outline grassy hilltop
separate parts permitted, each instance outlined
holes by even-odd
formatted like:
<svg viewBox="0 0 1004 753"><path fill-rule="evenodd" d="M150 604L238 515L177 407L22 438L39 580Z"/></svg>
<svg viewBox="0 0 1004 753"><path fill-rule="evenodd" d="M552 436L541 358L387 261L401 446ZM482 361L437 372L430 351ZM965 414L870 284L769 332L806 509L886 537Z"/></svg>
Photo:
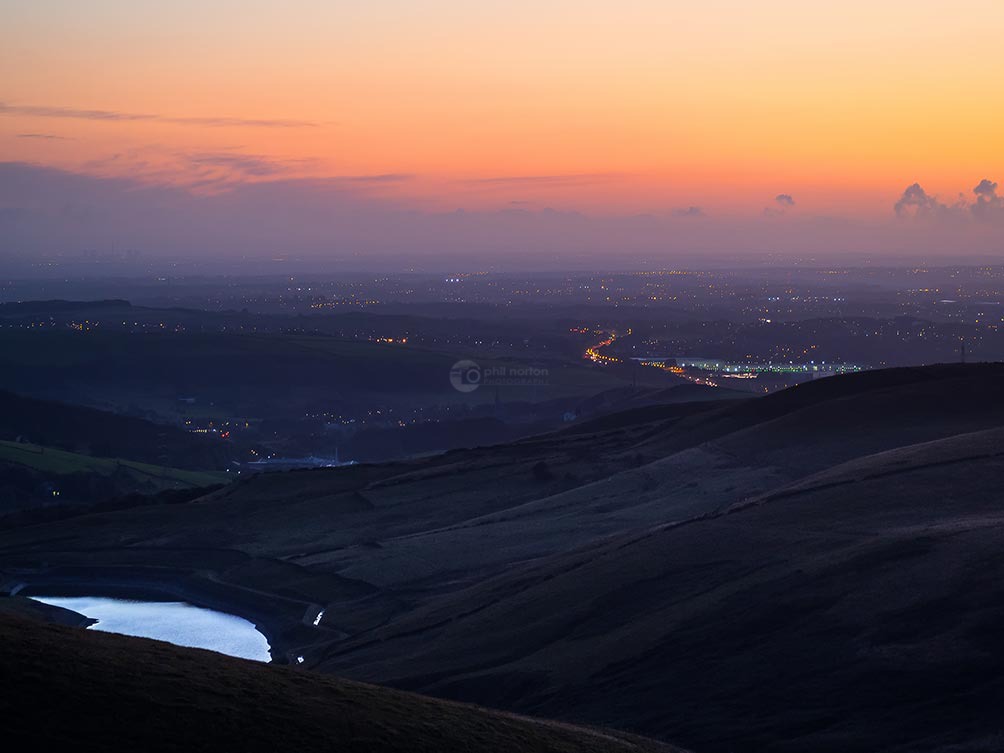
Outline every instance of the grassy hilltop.
<svg viewBox="0 0 1004 753"><path fill-rule="evenodd" d="M0 696L5 741L14 748L71 746L82 751L272 751L337 751L344 753L480 753L514 751L529 753L673 753L675 748L632 735L529 718L280 667L273 667L164 643L38 623L18 617L0 616L0 657L7 677L17 678L17 688L7 688Z"/></svg>

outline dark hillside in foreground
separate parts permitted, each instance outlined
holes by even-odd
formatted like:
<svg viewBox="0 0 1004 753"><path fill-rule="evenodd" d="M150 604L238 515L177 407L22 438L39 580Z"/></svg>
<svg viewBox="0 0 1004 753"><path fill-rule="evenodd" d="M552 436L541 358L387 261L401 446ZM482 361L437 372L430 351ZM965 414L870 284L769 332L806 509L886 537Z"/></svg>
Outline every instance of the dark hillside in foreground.
<svg viewBox="0 0 1004 753"><path fill-rule="evenodd" d="M418 614L334 650L327 667L434 694L512 707L526 712L616 724L708 751L1000 751L1004 661L998 638L1004 631L1004 429L993 429L914 445L860 458L699 519L629 533L574 552L554 556L432 603Z"/></svg>
<svg viewBox="0 0 1004 753"><path fill-rule="evenodd" d="M530 753L672 753L670 746L608 730L589 729L491 711L290 669L266 666L205 651L179 648L170 644L40 623L10 616L0 618L0 663L5 677L0 696L4 743L10 750L145 751L339 751L345 753L477 753L523 751Z"/></svg>
<svg viewBox="0 0 1004 753"><path fill-rule="evenodd" d="M207 593L237 613L250 607L282 657L305 656L305 665L334 674L571 722L608 725L662 738L706 753L928 751L952 753L1000 750L1004 665L998 638L1004 631L1004 449L1004 365L978 364L888 370L820 380L760 399L638 408L523 441L389 464L257 476L184 504L133 508L0 532L0 566L13 582L86 588L138 578L182 579L194 597Z"/></svg>

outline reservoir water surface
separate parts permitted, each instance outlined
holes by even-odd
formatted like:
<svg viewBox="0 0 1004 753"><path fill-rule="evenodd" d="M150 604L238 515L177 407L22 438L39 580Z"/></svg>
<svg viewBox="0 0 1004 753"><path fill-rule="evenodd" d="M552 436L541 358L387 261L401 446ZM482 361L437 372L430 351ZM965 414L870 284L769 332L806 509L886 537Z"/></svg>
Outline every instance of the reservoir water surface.
<svg viewBox="0 0 1004 753"><path fill-rule="evenodd" d="M264 635L250 622L237 616L198 607L182 602L139 601L100 597L76 597L32 596L37 601L71 610L98 621L90 629L127 635L157 639L181 646L202 648L237 657L265 662L270 661L269 645Z"/></svg>

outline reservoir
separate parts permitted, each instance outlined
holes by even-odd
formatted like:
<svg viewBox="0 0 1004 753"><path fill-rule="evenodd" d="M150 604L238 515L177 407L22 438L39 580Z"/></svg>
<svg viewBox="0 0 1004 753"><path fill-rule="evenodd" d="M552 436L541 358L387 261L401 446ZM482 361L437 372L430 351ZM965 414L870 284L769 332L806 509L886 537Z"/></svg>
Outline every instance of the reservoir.
<svg viewBox="0 0 1004 753"><path fill-rule="evenodd" d="M264 662L270 662L269 645L264 635L258 631L252 623L237 616L198 607L182 602L143 601L98 597L31 596L37 601L71 610L98 621L88 629L155 639L181 646L203 648L232 656Z"/></svg>

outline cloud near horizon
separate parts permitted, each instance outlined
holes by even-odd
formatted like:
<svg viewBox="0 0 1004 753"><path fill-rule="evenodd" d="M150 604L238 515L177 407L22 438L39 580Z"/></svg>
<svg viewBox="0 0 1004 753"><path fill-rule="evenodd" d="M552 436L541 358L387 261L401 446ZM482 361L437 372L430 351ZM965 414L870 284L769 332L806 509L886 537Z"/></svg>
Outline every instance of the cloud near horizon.
<svg viewBox="0 0 1004 753"><path fill-rule="evenodd" d="M970 205L970 210L977 219L988 221L994 221L1004 219L1004 197L997 195L998 183L984 178L972 191L976 196L975 202Z"/></svg>
<svg viewBox="0 0 1004 753"><path fill-rule="evenodd" d="M931 220L947 220L960 221L971 218L983 222L995 222L1004 221L1004 197L997 194L998 183L988 179L983 179L972 189L975 199L971 200L961 193L952 204L941 201L937 196L930 194L917 182L908 186L893 207L896 216L902 219Z"/></svg>
<svg viewBox="0 0 1004 753"><path fill-rule="evenodd" d="M765 207L762 211L763 217L780 217L785 215L788 209L793 208L796 203L792 195L785 193L775 195L774 200L775 207Z"/></svg>
<svg viewBox="0 0 1004 753"><path fill-rule="evenodd" d="M16 138L23 139L54 140L73 140L68 137L53 134L41 133L21 133L16 134Z"/></svg>
<svg viewBox="0 0 1004 753"><path fill-rule="evenodd" d="M698 206L641 215L593 215L544 207L520 208L508 204L493 210L421 211L404 197L373 191L373 187L411 179L407 174L346 175L327 178L291 178L270 163L227 152L195 153L210 171L236 168L265 174L265 180L232 182L222 190L202 192L187 186L118 177L89 175L24 163L0 163L0 262L72 253L85 249L136 248L147 258L194 257L222 264L248 258L267 259L288 253L328 260L351 257L387 267L390 259L412 259L420 263L444 258L473 267L521 262L530 267L573 260L610 266L642 257L670 263L681 255L728 256L763 253L820 254L927 254L954 248L976 253L998 252L1004 239L1004 224L968 223L969 228L995 229L993 234L970 232L966 225L902 223L892 211L884 222L794 214L781 223L754 216L717 215L694 222L706 212ZM1001 198L990 181L978 185L982 211L1000 211ZM932 199L911 186L906 201L928 206Z"/></svg>
<svg viewBox="0 0 1004 753"><path fill-rule="evenodd" d="M230 191L246 183L296 179L316 183L349 183L371 191L405 183L419 177L408 173L390 173L325 175L319 160L311 158L293 158L241 151L236 147L189 151L168 149L154 144L113 153L108 156L88 161L82 165L82 173L104 179L121 179L152 187L171 186L201 193Z"/></svg>
<svg viewBox="0 0 1004 753"><path fill-rule="evenodd" d="M0 115L74 119L108 122L129 122L148 121L190 126L211 127L291 128L307 128L316 127L318 123L302 120L278 119L264 119L212 116L175 116L160 114L136 113L110 110L74 108L58 106L16 105L0 102Z"/></svg>

